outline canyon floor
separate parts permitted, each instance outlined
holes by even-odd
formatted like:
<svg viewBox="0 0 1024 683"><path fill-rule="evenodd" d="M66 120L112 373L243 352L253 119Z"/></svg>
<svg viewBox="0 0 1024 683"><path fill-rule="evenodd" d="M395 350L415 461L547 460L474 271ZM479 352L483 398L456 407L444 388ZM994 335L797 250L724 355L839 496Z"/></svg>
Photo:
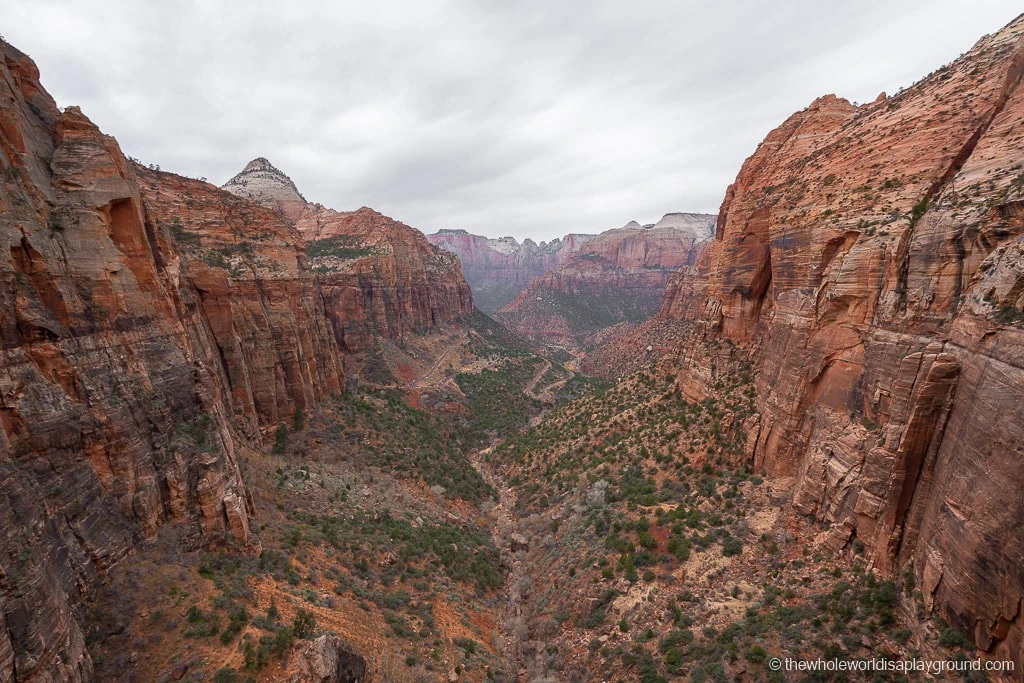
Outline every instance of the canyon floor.
<svg viewBox="0 0 1024 683"><path fill-rule="evenodd" d="M367 660L369 681L785 680L764 665L770 657L897 657L940 652L943 657L966 657L964 635L928 618L912 581L877 580L855 543L837 554L822 549L814 523L789 512L790 480L761 478L740 465L739 426L753 411L750 367L727 348L709 400L689 404L674 390L675 361L666 356L629 373L640 361L621 352L618 382L583 377L542 356L480 315L463 327L401 346L383 342L357 360L362 379L350 380L345 395L291 421L270 452L244 454L243 467L255 500L258 547L223 546L182 553L173 527L117 567L91 609L89 645L100 680L202 681L289 680L302 642L324 631L338 635Z"/></svg>

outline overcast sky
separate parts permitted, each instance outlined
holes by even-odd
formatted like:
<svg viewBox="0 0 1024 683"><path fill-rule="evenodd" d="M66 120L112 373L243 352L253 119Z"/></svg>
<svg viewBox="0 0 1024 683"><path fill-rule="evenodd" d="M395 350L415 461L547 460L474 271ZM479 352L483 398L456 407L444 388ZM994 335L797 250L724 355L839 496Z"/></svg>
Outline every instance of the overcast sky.
<svg viewBox="0 0 1024 683"><path fill-rule="evenodd" d="M5 0L0 33L38 62L44 85L61 106L77 104L132 157L221 185L255 156L265 156L293 179L307 198L343 211L367 205L428 232L456 227L491 236L545 239L571 232L597 232L629 221L653 222L669 211L717 212L726 187L766 133L821 94L833 93L854 101L870 101L882 90L892 93L968 50L981 35L997 30L1021 12L1018 1L967 0L824 2L820 0L736 1L577 1L494 0L377 2L185 2Z"/></svg>

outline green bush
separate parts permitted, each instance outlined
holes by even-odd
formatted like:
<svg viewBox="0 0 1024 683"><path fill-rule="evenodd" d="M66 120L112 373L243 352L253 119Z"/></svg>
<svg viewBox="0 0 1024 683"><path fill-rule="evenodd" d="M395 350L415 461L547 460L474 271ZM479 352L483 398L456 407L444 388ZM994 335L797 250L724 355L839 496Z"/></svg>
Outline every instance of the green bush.
<svg viewBox="0 0 1024 683"><path fill-rule="evenodd" d="M761 663L767 658L767 652L764 647L758 645L749 649L744 652L744 657L749 661L753 663Z"/></svg>
<svg viewBox="0 0 1024 683"><path fill-rule="evenodd" d="M731 557L739 554L742 552L743 544L739 539L732 537L728 537L723 543L722 555L726 557Z"/></svg>
<svg viewBox="0 0 1024 683"><path fill-rule="evenodd" d="M960 631L952 627L946 627L941 630L939 638L939 645L950 648L957 647L967 648L972 645L969 639Z"/></svg>
<svg viewBox="0 0 1024 683"><path fill-rule="evenodd" d="M304 639L313 634L316 628L316 620L313 613L300 608L293 619L292 632L296 639Z"/></svg>
<svg viewBox="0 0 1024 683"><path fill-rule="evenodd" d="M237 673L232 667L223 667L215 672L213 679L213 683L236 683L237 679Z"/></svg>
<svg viewBox="0 0 1024 683"><path fill-rule="evenodd" d="M285 452L287 445L288 430L284 424L278 426L275 433L275 437L273 449L274 453L279 455Z"/></svg>
<svg viewBox="0 0 1024 683"><path fill-rule="evenodd" d="M204 637L216 635L220 629L220 616L213 612L207 612L201 609L197 606L191 606L187 612L186 617L188 625L183 634L189 637Z"/></svg>

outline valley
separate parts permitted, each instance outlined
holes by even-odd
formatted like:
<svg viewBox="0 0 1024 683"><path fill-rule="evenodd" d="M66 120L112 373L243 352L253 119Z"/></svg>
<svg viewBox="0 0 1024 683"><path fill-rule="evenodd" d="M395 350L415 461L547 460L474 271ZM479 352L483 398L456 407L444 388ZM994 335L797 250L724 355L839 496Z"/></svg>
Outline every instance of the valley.
<svg viewBox="0 0 1024 683"><path fill-rule="evenodd" d="M661 221L536 244L448 230L429 235L366 206L345 212L307 201L287 174L259 156L221 188L132 161L76 107L57 108L29 57L0 40L0 231L7 255L0 265L0 679L16 681L527 682L836 680L816 673L800 679L771 665L780 660L943 660L965 666L944 679L1018 681L1024 676L1024 435L1019 406L1024 404L1024 22L1020 17L905 91L864 104L824 95L768 133L728 187L719 214L667 213ZM848 680L915 680L895 669Z"/></svg>

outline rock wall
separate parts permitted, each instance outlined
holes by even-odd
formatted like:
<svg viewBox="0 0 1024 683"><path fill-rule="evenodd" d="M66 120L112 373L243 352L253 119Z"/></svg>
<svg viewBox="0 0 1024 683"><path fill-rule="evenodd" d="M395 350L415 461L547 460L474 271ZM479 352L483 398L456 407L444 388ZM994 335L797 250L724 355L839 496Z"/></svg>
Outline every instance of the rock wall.
<svg viewBox="0 0 1024 683"><path fill-rule="evenodd" d="M457 255L473 293L475 303L484 313L493 314L516 298L533 279L557 268L595 235L570 234L562 238L538 244L527 238L521 244L511 237L493 239L471 234L464 230L442 230L426 236L432 244Z"/></svg>
<svg viewBox="0 0 1024 683"><path fill-rule="evenodd" d="M366 207L350 212L337 212L318 205L309 205L296 225L308 242L310 259L331 320L338 345L347 352L367 349L375 334L402 341L411 334L430 331L472 314L474 310L473 296L456 256L430 244L421 232Z"/></svg>
<svg viewBox="0 0 1024 683"><path fill-rule="evenodd" d="M696 332L685 347L680 389L696 399L715 371L714 341L725 338L756 360L758 420L749 425L748 454L758 468L774 476L793 477L795 509L819 519L827 529L818 541L837 551L856 538L866 543L873 566L890 573L913 570L927 606L964 632L993 657L1014 659L1024 671L1024 541L1020 532L1024 511L1024 427L1019 418L1024 399L1024 137L1024 37L1024 17L981 41L967 54L896 96L858 107L834 96L823 97L773 131L744 165L722 204L714 245L702 266L678 277L660 313L697 320Z"/></svg>
<svg viewBox="0 0 1024 683"><path fill-rule="evenodd" d="M430 244L422 232L365 207L356 211L340 212L304 200L289 177L261 157L249 163L244 170L222 187L228 192L257 202L275 211L298 230L307 242L309 263L316 277L316 288L325 304L337 344L343 351L356 352L367 349L376 335L399 340L444 326L474 312L473 296L456 257Z"/></svg>
<svg viewBox="0 0 1024 683"><path fill-rule="evenodd" d="M297 405L338 388L341 372L324 349L331 347L326 317L306 298L310 280L302 260L302 240L284 224L251 226L234 198L203 184L140 171L126 160L114 139L104 135L74 106L60 112L41 86L35 64L14 48L0 41L0 348L0 679L24 681L90 680L93 668L84 644L84 602L106 570L168 522L183 526L191 543L254 543L248 527L252 506L239 471L239 449L265 425ZM236 275L226 275L213 243L234 243L235 231L267 231L252 247L261 267ZM291 327L295 332L293 349L277 338ZM176 185L188 198L171 200Z"/></svg>
<svg viewBox="0 0 1024 683"><path fill-rule="evenodd" d="M295 228L276 213L203 182L137 167L136 171L149 214L161 230L168 232L177 244L180 257L174 268L181 282L189 325L205 329L214 343L213 356L223 384L230 390L234 424L248 426L249 434L291 418L297 406L306 407L343 389L343 370L322 297L307 262L306 245Z"/></svg>
<svg viewBox="0 0 1024 683"><path fill-rule="evenodd" d="M699 214L668 214L660 223L644 228L634 221L621 228L607 231L590 240L555 270L533 280L517 298L494 316L526 336L547 343L575 346L583 343L599 330L624 322L641 322L657 312L662 304L667 284L679 269L694 266L714 227L715 217ZM699 221L679 219L702 215Z"/></svg>
<svg viewBox="0 0 1024 683"><path fill-rule="evenodd" d="M707 288L714 259L715 242L704 242L693 264L681 267L670 276L665 286L664 295L655 318L666 320L696 320L700 314L707 295Z"/></svg>

